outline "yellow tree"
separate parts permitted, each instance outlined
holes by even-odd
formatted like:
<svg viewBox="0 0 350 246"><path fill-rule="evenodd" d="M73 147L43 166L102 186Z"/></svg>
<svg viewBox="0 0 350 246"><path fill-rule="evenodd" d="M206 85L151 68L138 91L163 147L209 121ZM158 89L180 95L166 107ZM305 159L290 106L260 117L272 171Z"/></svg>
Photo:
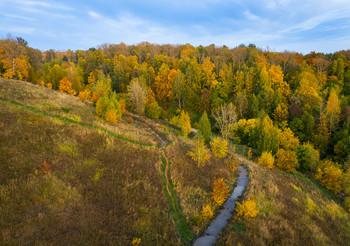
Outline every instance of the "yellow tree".
<svg viewBox="0 0 350 246"><path fill-rule="evenodd" d="M213 155L218 158L223 158L227 156L228 150L228 142L226 139L222 139L219 137L215 137L210 143L210 144L212 151Z"/></svg>
<svg viewBox="0 0 350 246"><path fill-rule="evenodd" d="M201 68L203 80L203 86L209 88L210 90L218 83L216 79L216 75L214 71L215 67L215 64L210 61L210 57L207 57L203 62L201 65Z"/></svg>
<svg viewBox="0 0 350 246"><path fill-rule="evenodd" d="M72 88L72 83L66 78L68 77L64 77L60 82L59 87L59 91L68 93L69 94L74 95L75 93L75 92Z"/></svg>
<svg viewBox="0 0 350 246"><path fill-rule="evenodd" d="M179 124L181 127L181 129L183 136L187 137L188 135L191 131L191 121L189 116L187 112L183 110L182 109L179 120Z"/></svg>
<svg viewBox="0 0 350 246"><path fill-rule="evenodd" d="M213 184L213 189L211 195L211 197L213 201L213 203L219 206L223 204L228 196L229 196L229 188L225 183L223 179L224 178L220 178L216 180L215 180Z"/></svg>
<svg viewBox="0 0 350 246"><path fill-rule="evenodd" d="M299 147L299 140L294 134L291 130L290 128L286 128L282 130L279 129L278 134L279 143L282 148L286 150L294 150Z"/></svg>
<svg viewBox="0 0 350 246"><path fill-rule="evenodd" d="M197 140L195 145L192 150L187 153L197 164L198 167L203 167L205 164L210 158L210 153L209 149L207 149L204 143L204 139L199 136L197 136Z"/></svg>
<svg viewBox="0 0 350 246"><path fill-rule="evenodd" d="M332 88L330 92L330 95L327 102L326 109L326 114L329 121L330 135L334 132L340 119L341 108L340 107L340 102L338 98L337 94L334 88Z"/></svg>
<svg viewBox="0 0 350 246"><path fill-rule="evenodd" d="M296 152L294 152L290 150L279 149L276 155L276 165L282 170L286 172L291 172L295 171L295 168L299 165L297 157L295 153Z"/></svg>

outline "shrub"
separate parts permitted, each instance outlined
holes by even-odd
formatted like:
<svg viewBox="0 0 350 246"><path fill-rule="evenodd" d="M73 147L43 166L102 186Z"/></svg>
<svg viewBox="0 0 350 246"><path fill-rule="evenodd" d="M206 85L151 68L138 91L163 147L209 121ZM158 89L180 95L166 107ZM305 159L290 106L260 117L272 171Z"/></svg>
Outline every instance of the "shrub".
<svg viewBox="0 0 350 246"><path fill-rule="evenodd" d="M227 156L228 150L228 141L224 139L219 138L221 137L216 137L216 139L215 137L211 143L210 141L210 145L212 150L213 155L218 158L223 158Z"/></svg>
<svg viewBox="0 0 350 246"><path fill-rule="evenodd" d="M159 106L157 102L153 102L153 103L146 104L145 108L145 112L147 116L148 117L152 119L159 119L160 116L162 111L161 107Z"/></svg>
<svg viewBox="0 0 350 246"><path fill-rule="evenodd" d="M339 193L342 188L341 181L342 173L341 169L337 167L335 163L334 163L330 160L324 160L316 170L315 179L320 182L323 186L329 190L334 192L335 193Z"/></svg>
<svg viewBox="0 0 350 246"><path fill-rule="evenodd" d="M201 218L204 220L208 220L212 218L213 218L213 212L210 205L208 204L204 206L205 205L203 205L201 213Z"/></svg>
<svg viewBox="0 0 350 246"><path fill-rule="evenodd" d="M235 172L235 171L237 168L239 164L239 161L236 159L229 157L228 160L225 160L225 163L229 169L233 172Z"/></svg>
<svg viewBox="0 0 350 246"><path fill-rule="evenodd" d="M219 206L223 204L228 196L229 196L229 188L225 183L223 179L224 178L220 178L216 180L215 180L213 184L213 190L211 194L211 197L214 203L215 204Z"/></svg>
<svg viewBox="0 0 350 246"><path fill-rule="evenodd" d="M257 208L256 207L256 200L254 199L249 199L245 201L244 201L241 203L237 203L236 211L238 216L242 216L245 218L252 218L257 216L258 212Z"/></svg>
<svg viewBox="0 0 350 246"><path fill-rule="evenodd" d="M274 165L274 160L275 162L274 156L270 153L272 152L263 152L259 158L258 160L258 164L262 166L266 167L270 169L272 169Z"/></svg>
<svg viewBox="0 0 350 246"><path fill-rule="evenodd" d="M133 122L133 118L129 116L128 116L124 118L126 119L124 120L126 120L128 124L132 124Z"/></svg>
<svg viewBox="0 0 350 246"><path fill-rule="evenodd" d="M277 160L276 161L276 165L282 170L286 172L291 172L295 171L295 168L298 167L298 160L296 155L293 151L289 150L279 149L276 155Z"/></svg>
<svg viewBox="0 0 350 246"><path fill-rule="evenodd" d="M141 242L141 238L134 237L131 243L133 246L139 245Z"/></svg>

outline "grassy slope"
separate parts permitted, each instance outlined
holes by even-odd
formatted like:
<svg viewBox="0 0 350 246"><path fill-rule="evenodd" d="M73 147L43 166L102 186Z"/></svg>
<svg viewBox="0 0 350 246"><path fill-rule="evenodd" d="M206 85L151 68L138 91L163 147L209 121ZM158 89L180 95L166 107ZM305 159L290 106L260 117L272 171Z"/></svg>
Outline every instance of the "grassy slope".
<svg viewBox="0 0 350 246"><path fill-rule="evenodd" d="M143 244L149 245L180 244L162 187L162 179L160 174L161 162L158 149L154 147L144 147L119 139L114 138L103 132L38 114L4 101L0 101L0 215L0 244L37 244L41 245L54 244L66 245L71 244L104 244L127 245L135 237L141 238ZM99 121L93 114L93 110L74 98L23 82L0 80L0 97L12 99L27 105L35 106L46 112L60 115L80 121L102 126L131 139L144 141L148 143L157 144L158 140L152 136L149 132L136 124L130 125L120 121L117 128ZM51 174L46 174L41 170L43 161L49 162L53 170Z"/></svg>
<svg viewBox="0 0 350 246"><path fill-rule="evenodd" d="M217 245L347 245L350 239L350 215L345 210L332 199L332 195L309 179L299 173L291 174L285 174L278 170L269 170L246 160L245 162L250 170L250 181L242 199L252 198L256 199L259 212L257 217L249 219L241 219L235 218L231 220L229 226L225 228L224 232Z"/></svg>

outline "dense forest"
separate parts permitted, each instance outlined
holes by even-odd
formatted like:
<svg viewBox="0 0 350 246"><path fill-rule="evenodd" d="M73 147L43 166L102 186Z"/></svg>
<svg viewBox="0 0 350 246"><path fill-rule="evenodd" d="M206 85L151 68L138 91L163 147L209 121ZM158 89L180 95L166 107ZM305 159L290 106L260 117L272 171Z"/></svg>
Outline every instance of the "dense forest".
<svg viewBox="0 0 350 246"><path fill-rule="evenodd" d="M258 48L254 45L241 45L231 49L227 47L180 45L162 45L143 43L136 45L116 44L105 44L88 50L64 51L49 50L44 52L31 48L23 38L9 38L0 40L0 76L9 79L20 79L78 96L82 100L96 106L96 113L110 123L115 123L127 109L154 119L161 119L184 128L184 121L201 130L203 118L208 117L214 132L237 144L249 146L256 156L258 163L269 168L275 166L287 172L298 170L308 174L325 187L344 198L345 206L350 208L350 86L350 50L327 54L313 52L305 55L293 52L275 52Z"/></svg>

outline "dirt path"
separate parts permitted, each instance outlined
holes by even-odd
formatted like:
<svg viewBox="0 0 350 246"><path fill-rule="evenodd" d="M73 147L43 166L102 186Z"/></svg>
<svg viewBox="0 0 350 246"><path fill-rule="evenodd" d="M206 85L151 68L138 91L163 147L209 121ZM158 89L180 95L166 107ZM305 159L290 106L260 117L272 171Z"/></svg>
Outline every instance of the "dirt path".
<svg viewBox="0 0 350 246"><path fill-rule="evenodd" d="M213 245L216 241L220 232L221 232L228 223L228 220L232 217L232 213L236 205L236 201L243 193L248 183L248 172L246 168L241 165L238 167L239 175L236 186L231 195L225 202L222 209L220 210L218 215L211 223L205 232L205 234L197 239L194 243L194 246L206 246Z"/></svg>

